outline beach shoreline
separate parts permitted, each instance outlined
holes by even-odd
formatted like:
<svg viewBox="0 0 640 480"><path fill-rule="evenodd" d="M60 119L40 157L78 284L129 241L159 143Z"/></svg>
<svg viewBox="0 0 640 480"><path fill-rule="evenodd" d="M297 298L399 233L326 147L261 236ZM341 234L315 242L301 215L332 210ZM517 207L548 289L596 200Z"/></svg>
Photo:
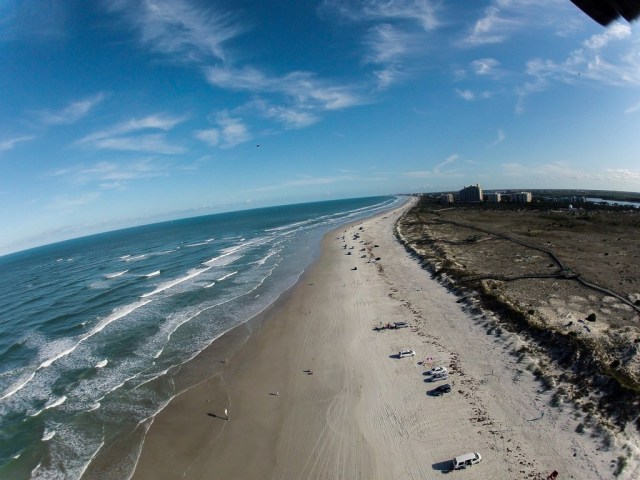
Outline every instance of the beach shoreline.
<svg viewBox="0 0 640 480"><path fill-rule="evenodd" d="M395 239L392 227L410 203L399 208L339 228L323 237L321 256L308 268L295 285L262 314L216 340L216 347L205 350L189 368L197 368L205 379L173 399L154 419L145 439L133 478L282 478L437 478L449 468L451 457L470 451L482 451L483 462L466 473L465 478L540 478L557 469L567 478L608 478L610 453L599 451L596 440L576 435L569 412L547 407L547 400L528 371L519 375L517 380L499 375L512 361L504 351L507 339L486 338L478 319L465 312L455 297L430 277ZM452 391L445 399L427 395L439 383L429 383L423 373L427 366L444 365L451 370ZM375 333L374 327L393 321L408 321L413 328ZM413 348L418 355L408 358L394 358L402 348Z"/></svg>

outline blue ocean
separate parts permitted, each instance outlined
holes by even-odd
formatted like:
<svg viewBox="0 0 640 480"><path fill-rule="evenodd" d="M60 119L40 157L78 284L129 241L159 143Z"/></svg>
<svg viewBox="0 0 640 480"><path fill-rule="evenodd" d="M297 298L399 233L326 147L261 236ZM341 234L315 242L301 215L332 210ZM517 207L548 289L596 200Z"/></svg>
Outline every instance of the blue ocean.
<svg viewBox="0 0 640 480"><path fill-rule="evenodd" d="M224 333L256 316L293 285L317 254L321 238L329 230L401 204L401 197L376 197L273 207L198 217L138 227L81 238L0 257L0 478L79 478L91 470L93 462L107 451L115 452L104 476L108 478L128 478L134 469L146 430L155 415L179 392L168 373L189 362Z"/></svg>

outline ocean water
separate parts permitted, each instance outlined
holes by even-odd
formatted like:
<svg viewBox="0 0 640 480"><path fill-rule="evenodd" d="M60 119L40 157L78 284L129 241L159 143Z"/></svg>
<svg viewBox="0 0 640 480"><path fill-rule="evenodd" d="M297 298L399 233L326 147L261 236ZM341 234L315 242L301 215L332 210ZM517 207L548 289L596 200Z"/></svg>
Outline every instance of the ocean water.
<svg viewBox="0 0 640 480"><path fill-rule="evenodd" d="M322 235L336 226L397 206L404 200L399 197L376 197L276 207L206 216L133 228L73 240L0 257L0 478L80 478L92 468L92 462L106 451L116 452L103 476L110 478L128 478L135 466L144 434L154 416L178 393L168 373L189 361L225 332L249 320L275 301L281 293L293 285L318 253Z"/></svg>

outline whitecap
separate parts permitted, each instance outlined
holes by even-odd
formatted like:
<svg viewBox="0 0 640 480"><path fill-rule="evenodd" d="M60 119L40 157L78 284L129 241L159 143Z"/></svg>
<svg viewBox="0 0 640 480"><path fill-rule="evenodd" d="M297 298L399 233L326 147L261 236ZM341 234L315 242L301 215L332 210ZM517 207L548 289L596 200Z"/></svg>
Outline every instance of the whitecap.
<svg viewBox="0 0 640 480"><path fill-rule="evenodd" d="M216 283L217 282L212 282L204 286L204 288L209 288L213 287Z"/></svg>
<svg viewBox="0 0 640 480"><path fill-rule="evenodd" d="M147 255L145 254L140 254L142 255L132 256L128 255L120 258L128 262L131 261L135 261L140 260L146 258Z"/></svg>
<svg viewBox="0 0 640 480"><path fill-rule="evenodd" d="M155 271L145 275L142 277L149 278L153 277L158 276L162 273L160 272L162 271L159 270Z"/></svg>
<svg viewBox="0 0 640 480"><path fill-rule="evenodd" d="M54 437L56 435L56 431L54 430L49 431L45 429L45 430L42 437L42 441L47 441Z"/></svg>
<svg viewBox="0 0 640 480"><path fill-rule="evenodd" d="M220 282L238 273L238 271L237 271L230 273L216 280L219 282Z"/></svg>
<svg viewBox="0 0 640 480"><path fill-rule="evenodd" d="M106 273L105 278L109 279L118 277L123 275L129 271L128 269L122 271L109 274L107 274Z"/></svg>
<svg viewBox="0 0 640 480"><path fill-rule="evenodd" d="M105 359L99 362L95 365L95 368L99 369L105 367L108 363L108 359Z"/></svg>
<svg viewBox="0 0 640 480"><path fill-rule="evenodd" d="M2 396L1 395L0 400L3 400L11 396L23 388L33 379L35 375L35 371L30 374L30 375L27 379L19 383L14 386Z"/></svg>
<svg viewBox="0 0 640 480"><path fill-rule="evenodd" d="M100 402L96 402L86 411L88 412L96 410L101 406Z"/></svg>
<svg viewBox="0 0 640 480"><path fill-rule="evenodd" d="M207 267L200 269L193 269L188 272L185 276L163 283L154 290L145 294L141 295L141 298L145 298L156 294L173 287L186 281L196 277L205 272L209 270L212 267Z"/></svg>
<svg viewBox="0 0 640 480"><path fill-rule="evenodd" d="M36 372L49 366L59 359L72 353L82 342L103 330L107 326L113 322L118 320L126 316L137 309L151 302L153 300L144 300L135 303L114 309L111 314L100 322L92 330L81 336L77 342L72 346L64 350L43 362L39 366L36 370ZM26 383L33 378L34 373L31 377ZM23 384L20 388L24 387Z"/></svg>
<svg viewBox="0 0 640 480"><path fill-rule="evenodd" d="M40 410L29 416L33 417L37 416L44 411L55 407L60 405L66 401L67 397L66 396L62 396L53 400L47 404Z"/></svg>

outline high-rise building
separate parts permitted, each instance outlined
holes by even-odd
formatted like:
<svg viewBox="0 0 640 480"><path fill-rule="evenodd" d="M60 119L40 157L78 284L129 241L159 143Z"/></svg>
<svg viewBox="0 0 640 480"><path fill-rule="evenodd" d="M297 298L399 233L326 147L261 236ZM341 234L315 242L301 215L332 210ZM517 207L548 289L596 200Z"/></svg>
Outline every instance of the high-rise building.
<svg viewBox="0 0 640 480"><path fill-rule="evenodd" d="M501 193L488 193L484 194L484 197L487 202L493 203L497 203L501 202Z"/></svg>
<svg viewBox="0 0 640 480"><path fill-rule="evenodd" d="M530 203L532 200L532 193L530 192L520 192L518 193L513 193L512 196L513 201L519 203Z"/></svg>
<svg viewBox="0 0 640 480"><path fill-rule="evenodd" d="M463 188L463 189L459 191L459 195L460 201L464 203L475 202L483 202L483 193L481 188L479 184L468 186Z"/></svg>

